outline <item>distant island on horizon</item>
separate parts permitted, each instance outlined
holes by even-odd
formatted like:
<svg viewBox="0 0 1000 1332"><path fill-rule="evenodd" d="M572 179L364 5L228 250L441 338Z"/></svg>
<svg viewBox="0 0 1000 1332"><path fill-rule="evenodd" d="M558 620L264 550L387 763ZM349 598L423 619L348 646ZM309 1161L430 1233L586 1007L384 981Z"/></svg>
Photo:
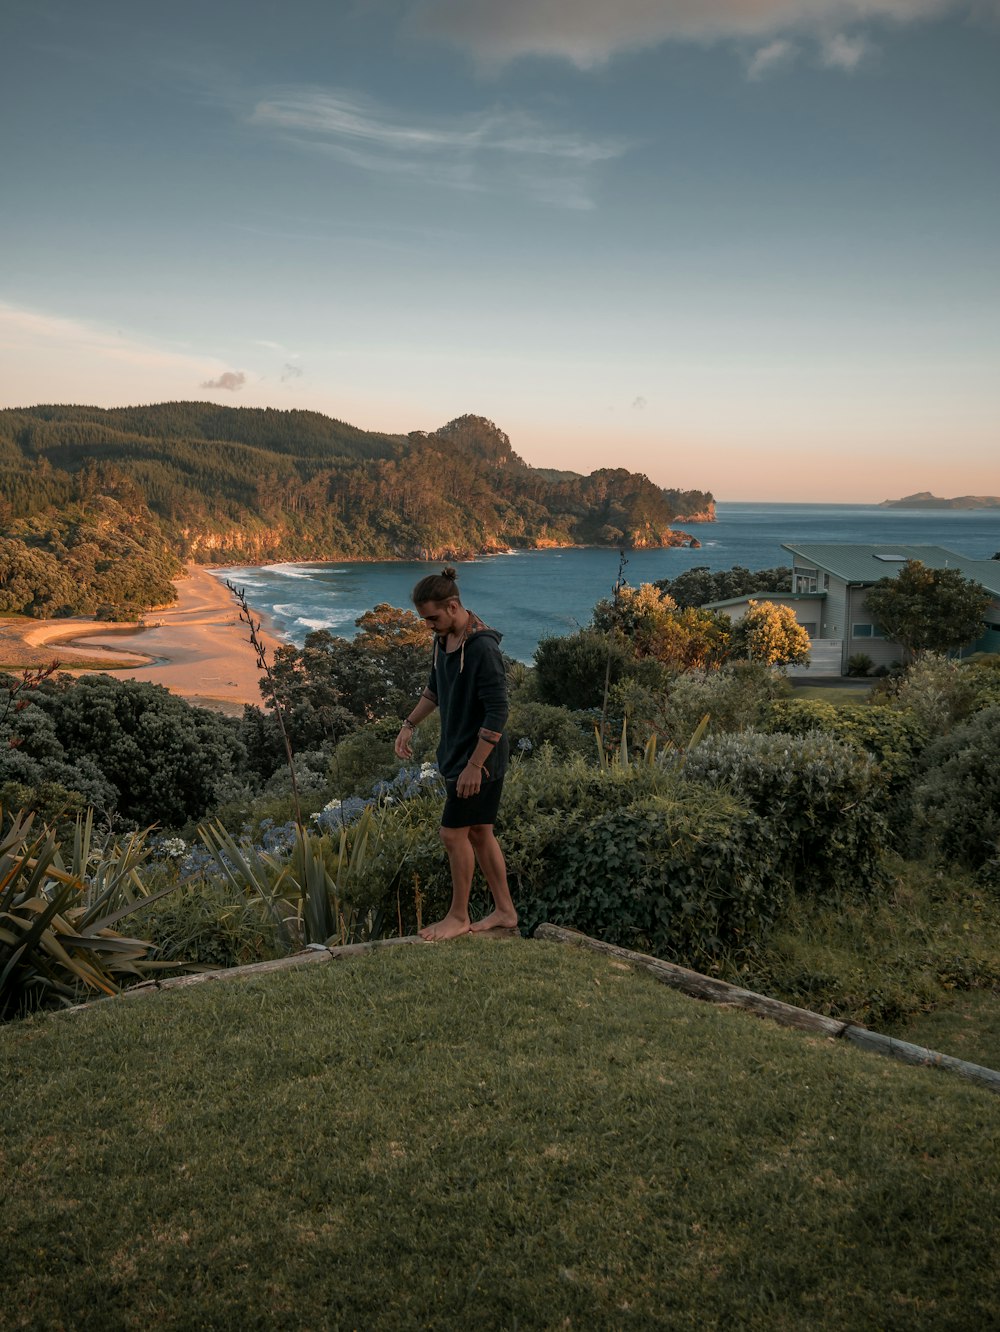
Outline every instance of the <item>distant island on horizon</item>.
<svg viewBox="0 0 1000 1332"><path fill-rule="evenodd" d="M950 498L940 498L926 491L916 493L897 500L885 499L878 507L887 508L934 509L941 510L975 510L1000 509L1000 496L977 496L969 495Z"/></svg>

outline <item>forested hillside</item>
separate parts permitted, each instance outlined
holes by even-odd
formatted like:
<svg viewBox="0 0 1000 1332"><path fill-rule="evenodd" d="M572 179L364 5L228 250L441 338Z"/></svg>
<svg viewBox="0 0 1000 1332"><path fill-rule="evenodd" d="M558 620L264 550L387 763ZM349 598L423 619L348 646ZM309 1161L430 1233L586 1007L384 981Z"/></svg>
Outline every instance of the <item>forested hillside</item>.
<svg viewBox="0 0 1000 1332"><path fill-rule="evenodd" d="M221 407L206 403L170 403L115 409L55 405L0 411L0 610L42 615L86 613L118 616L171 598L170 578L181 559L218 563L292 559L449 558L498 549L570 544L685 545L691 538L670 526L675 521L712 519L715 502L706 492L663 490L642 474L603 468L588 476L530 468L514 451L506 434L484 418L466 415L433 432L397 436L364 431L316 413Z"/></svg>

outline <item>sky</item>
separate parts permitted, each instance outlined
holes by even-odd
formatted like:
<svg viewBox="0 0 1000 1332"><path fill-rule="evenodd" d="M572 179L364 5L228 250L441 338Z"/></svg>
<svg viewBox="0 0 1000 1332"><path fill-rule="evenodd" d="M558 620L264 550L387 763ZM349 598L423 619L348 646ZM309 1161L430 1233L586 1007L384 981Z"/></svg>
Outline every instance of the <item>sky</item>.
<svg viewBox="0 0 1000 1332"><path fill-rule="evenodd" d="M928 489L941 496L1000 492L1000 0L283 0L3 0L0 32L0 407L69 402L105 406L180 400L315 410L373 431L432 430L467 412L491 418L529 464L587 472L608 465L644 472L660 486L711 490L718 499L872 502Z"/></svg>

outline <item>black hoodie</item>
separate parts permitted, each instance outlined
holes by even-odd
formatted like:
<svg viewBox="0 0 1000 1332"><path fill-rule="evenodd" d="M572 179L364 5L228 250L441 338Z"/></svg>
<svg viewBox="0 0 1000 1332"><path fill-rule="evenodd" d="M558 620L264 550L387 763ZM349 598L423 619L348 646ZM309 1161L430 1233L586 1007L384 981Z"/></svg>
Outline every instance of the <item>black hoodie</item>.
<svg viewBox="0 0 1000 1332"><path fill-rule="evenodd" d="M499 645L502 635L470 612L469 625L459 645L451 652L445 651L446 636L435 635L433 657L427 689L439 706L441 715L441 736L437 752L438 768L445 780L457 779L473 754L482 730L499 734L500 738L484 766L484 781L504 776L508 762L508 742L504 730L508 715L508 705L505 668Z"/></svg>

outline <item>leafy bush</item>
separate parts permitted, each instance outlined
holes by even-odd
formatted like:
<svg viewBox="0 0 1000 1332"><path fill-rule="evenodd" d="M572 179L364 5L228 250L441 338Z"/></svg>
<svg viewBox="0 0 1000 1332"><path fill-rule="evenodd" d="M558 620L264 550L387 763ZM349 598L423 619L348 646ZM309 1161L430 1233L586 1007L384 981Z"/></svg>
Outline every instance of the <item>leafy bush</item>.
<svg viewBox="0 0 1000 1332"><path fill-rule="evenodd" d="M664 687L671 674L653 659L637 660L630 647L617 637L589 629L571 635L542 639L535 651L533 685L538 701L560 707L571 699L576 708L602 708L606 676L613 685L624 678L634 678L651 688Z"/></svg>
<svg viewBox="0 0 1000 1332"><path fill-rule="evenodd" d="M542 703L518 701L512 704L506 730L512 755L520 754L526 758L539 752L544 744L550 745L553 755L563 758L594 753L593 715L582 713L571 713L565 708Z"/></svg>
<svg viewBox="0 0 1000 1332"><path fill-rule="evenodd" d="M237 894L220 884L208 882L183 889L149 909L144 925L159 959L217 968L245 965L281 955L285 950L262 901Z"/></svg>
<svg viewBox="0 0 1000 1332"><path fill-rule="evenodd" d="M633 737L640 745L653 733L661 740L684 746L703 716L709 714L711 733L715 734L765 728L774 701L789 695L790 687L783 675L759 663L735 662L715 671L686 673L672 679L665 690L651 690L634 681L623 682L612 692L613 712L628 718Z"/></svg>
<svg viewBox="0 0 1000 1332"><path fill-rule="evenodd" d="M726 788L747 804L765 826L767 839L783 873L798 892L834 897L867 893L883 881L882 855L888 844L888 829L877 767L872 757L815 730L803 736L750 733L709 738L688 752L682 772L685 780Z"/></svg>
<svg viewBox="0 0 1000 1332"><path fill-rule="evenodd" d="M648 947L662 954L696 959L724 945L749 945L766 931L781 901L781 884L768 881L772 861L757 824L734 799L685 786L673 772L657 765L640 764L600 769L576 760L560 764L545 750L535 762L513 768L504 794L501 836L524 928L547 918L617 942Z"/></svg>
<svg viewBox="0 0 1000 1332"><path fill-rule="evenodd" d="M327 786L333 795L342 799L352 795L369 796L376 782L392 780L401 766L394 752L394 741L400 726L399 719L392 717L365 726L338 742L328 765ZM439 715L435 713L424 721L410 737L415 762L433 759L440 731Z"/></svg>
<svg viewBox="0 0 1000 1332"><path fill-rule="evenodd" d="M871 671L875 661L867 654L862 652L852 655L848 660L847 676L852 677L866 677Z"/></svg>
<svg viewBox="0 0 1000 1332"><path fill-rule="evenodd" d="M545 848L543 871L534 881L534 891L519 900L519 908L532 923L546 918L613 942L692 962L713 956L722 948L745 948L761 940L775 919L782 900L780 886L768 875L769 859L755 824L735 801L694 799L679 790L676 795L652 796L586 819L572 814Z"/></svg>
<svg viewBox="0 0 1000 1332"><path fill-rule="evenodd" d="M757 602L750 600L744 615L733 624L731 640L733 656L773 666L808 663L811 644L808 633L798 621L793 608L786 605L768 601Z"/></svg>
<svg viewBox="0 0 1000 1332"><path fill-rule="evenodd" d="M996 863L1000 832L1000 706L981 711L930 746L924 756L925 773L914 790L914 828L924 850L944 861L979 870Z"/></svg>
<svg viewBox="0 0 1000 1332"><path fill-rule="evenodd" d="M915 712L882 706L858 705L835 706L821 700L792 699L776 701L772 706L770 730L800 736L819 731L872 756L877 761L887 800L892 807L894 828L901 833L908 822L910 786L919 769L920 757L929 737Z"/></svg>
<svg viewBox="0 0 1000 1332"><path fill-rule="evenodd" d="M886 678L880 687L889 706L911 712L929 738L943 734L981 708L1000 701L1000 697L992 698L990 687L992 676L943 657L927 654L910 666L903 675Z"/></svg>
<svg viewBox="0 0 1000 1332"><path fill-rule="evenodd" d="M34 702L47 713L67 764L85 773L96 769L117 791L117 811L123 818L147 825L158 823L174 828L203 815L217 803L236 794L244 783L245 751L239 738L239 724L230 718L191 705L160 686L90 674L76 681L64 676L38 690ZM70 778L50 769L43 774L70 787ZM26 741L21 750L30 752L30 742Z"/></svg>

